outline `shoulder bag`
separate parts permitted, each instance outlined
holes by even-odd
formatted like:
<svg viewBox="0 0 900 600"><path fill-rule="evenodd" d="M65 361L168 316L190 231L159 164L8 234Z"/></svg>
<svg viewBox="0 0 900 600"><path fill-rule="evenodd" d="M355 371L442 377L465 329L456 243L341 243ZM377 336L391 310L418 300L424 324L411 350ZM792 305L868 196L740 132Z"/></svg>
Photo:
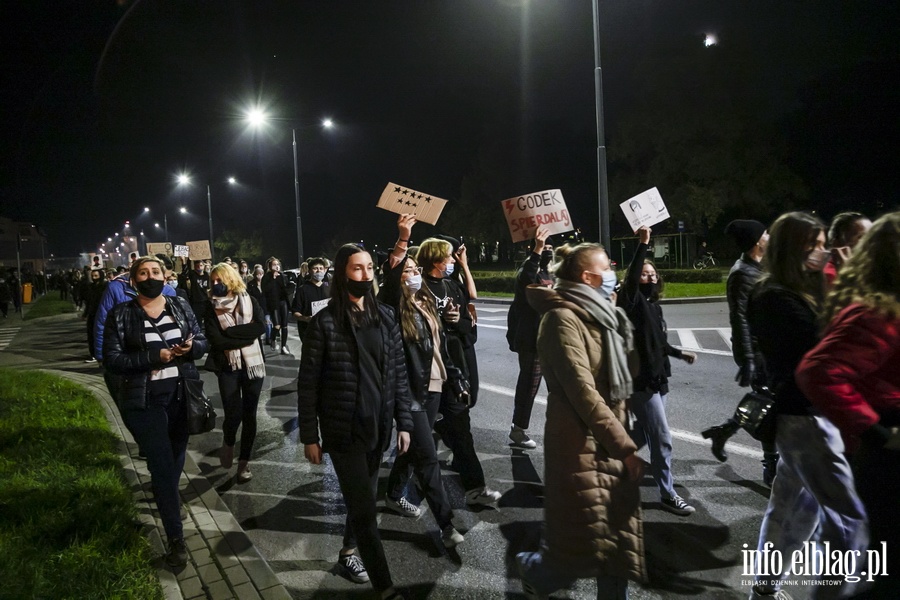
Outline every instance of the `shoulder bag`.
<svg viewBox="0 0 900 600"><path fill-rule="evenodd" d="M205 393L203 388L204 382L200 379L187 378L180 362L176 365L180 373L179 384L186 403L189 435L207 433L215 428L217 415L211 401ZM168 349L172 349L154 322L148 317L151 325Z"/></svg>
<svg viewBox="0 0 900 600"><path fill-rule="evenodd" d="M765 386L754 386L752 390L743 397L735 410L734 418L745 431L755 439L764 443L773 443L775 439L776 425L776 410L774 394Z"/></svg>

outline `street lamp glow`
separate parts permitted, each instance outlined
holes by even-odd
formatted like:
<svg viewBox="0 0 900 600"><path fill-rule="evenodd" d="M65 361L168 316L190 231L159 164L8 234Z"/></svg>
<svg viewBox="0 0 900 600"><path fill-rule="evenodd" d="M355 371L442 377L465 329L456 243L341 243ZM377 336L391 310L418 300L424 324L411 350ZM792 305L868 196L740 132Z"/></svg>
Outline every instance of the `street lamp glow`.
<svg viewBox="0 0 900 600"><path fill-rule="evenodd" d="M180 213L185 214L187 213L187 209L185 207L181 207L179 210Z"/></svg>
<svg viewBox="0 0 900 600"><path fill-rule="evenodd" d="M327 129L330 129L334 127L334 123L332 119L328 118L324 118L322 122L322 126Z"/></svg>
<svg viewBox="0 0 900 600"><path fill-rule="evenodd" d="M227 181L228 181L229 184L234 185L238 182L237 181L235 177L229 177Z"/></svg>
<svg viewBox="0 0 900 600"><path fill-rule="evenodd" d="M181 185L185 185L190 184L190 177L186 174L179 174L177 177L178 184Z"/></svg>
<svg viewBox="0 0 900 600"><path fill-rule="evenodd" d="M158 228L161 226L157 223L154 223L154 225L157 229Z"/></svg>
<svg viewBox="0 0 900 600"><path fill-rule="evenodd" d="M250 125L254 127L259 127L265 124L268 119L268 115L262 110L258 108L253 108L246 112L246 118Z"/></svg>
<svg viewBox="0 0 900 600"><path fill-rule="evenodd" d="M144 211L145 213L150 212L150 208L148 207L144 207Z"/></svg>
<svg viewBox="0 0 900 600"><path fill-rule="evenodd" d="M706 34L704 41L704 47L710 47L717 44L718 42L717 36L714 34Z"/></svg>

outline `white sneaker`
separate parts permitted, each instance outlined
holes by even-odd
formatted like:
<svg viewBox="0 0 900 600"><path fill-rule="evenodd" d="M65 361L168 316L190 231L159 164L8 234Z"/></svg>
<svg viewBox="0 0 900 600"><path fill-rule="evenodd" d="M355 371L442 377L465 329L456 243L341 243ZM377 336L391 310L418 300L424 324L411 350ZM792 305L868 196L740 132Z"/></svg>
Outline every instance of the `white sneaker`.
<svg viewBox="0 0 900 600"><path fill-rule="evenodd" d="M93 357L90 358L83 361L86 363L96 363L97 361L97 359Z"/></svg>
<svg viewBox="0 0 900 600"><path fill-rule="evenodd" d="M355 554L341 555L338 562L345 576L355 583L366 583L370 580L362 560Z"/></svg>
<svg viewBox="0 0 900 600"><path fill-rule="evenodd" d="M465 493L466 499L466 503L469 505L489 505L497 503L501 497L500 493L484 486L483 488L476 488Z"/></svg>
<svg viewBox="0 0 900 600"><path fill-rule="evenodd" d="M681 516L687 516L695 512L695 508L687 503L684 499L677 495L670 499L661 499L662 508L674 514Z"/></svg>
<svg viewBox="0 0 900 600"><path fill-rule="evenodd" d="M449 525L442 530L441 537L445 548L450 549L455 547L464 541L464 536L455 529L453 525Z"/></svg>
<svg viewBox="0 0 900 600"><path fill-rule="evenodd" d="M509 439L512 441L512 445L515 446L526 449L534 449L537 447L537 443L532 440L528 435L525 429L512 424L509 435Z"/></svg>
<svg viewBox="0 0 900 600"><path fill-rule="evenodd" d="M387 495L385 498L385 506L404 517L417 518L422 514L421 508L409 502L406 498L401 496L398 500L394 500Z"/></svg>

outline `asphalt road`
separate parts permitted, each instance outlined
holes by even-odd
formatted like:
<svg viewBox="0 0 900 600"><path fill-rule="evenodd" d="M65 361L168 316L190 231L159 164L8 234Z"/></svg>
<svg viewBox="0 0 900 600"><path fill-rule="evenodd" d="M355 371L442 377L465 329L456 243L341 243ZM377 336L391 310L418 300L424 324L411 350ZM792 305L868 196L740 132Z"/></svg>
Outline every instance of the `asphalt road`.
<svg viewBox="0 0 900 600"><path fill-rule="evenodd" d="M729 445L730 460L723 464L715 461L698 432L729 417L742 392L732 380L736 370L728 348L727 307L723 302L665 306L671 343L700 350L694 366L674 360L668 413L675 440L674 471L678 492L698 509L691 517L677 517L661 510L656 486L648 476L643 482L645 541L651 584L646 587L631 584L631 598L746 598L750 591L742 572L742 545L755 548L760 520L767 501L767 490L762 484L759 445L741 431ZM380 526L394 581L413 598L450 599L522 598L514 563L515 553L537 548L542 518L542 448L527 452L510 449L507 439L518 363L505 344L506 305L481 305L477 348L482 384L478 406L473 409L473 435L490 486L504 493L498 508L467 509L456 473L444 469L444 481L455 510L454 524L466 535L465 543L449 553L442 547L437 526L428 510L416 521L381 511ZM315 467L306 462L297 438L295 382L299 363L299 342L293 329L289 346L296 356L269 355L267 384L260 403L259 432L252 461L253 481L240 485L218 466L217 451L222 439L220 431L192 438L190 451L259 550L295 598L372 597L370 586L353 584L332 572L341 543L345 513L335 476L328 463ZM596 591L592 579L553 595L559 598L594 598ZM539 445L543 437L545 392L542 388L530 430ZM205 374L209 393L218 390L213 375ZM383 486L391 457L386 454L382 477ZM805 598L805 589L791 589L794 598ZM440 459L449 460L449 452L441 445Z"/></svg>

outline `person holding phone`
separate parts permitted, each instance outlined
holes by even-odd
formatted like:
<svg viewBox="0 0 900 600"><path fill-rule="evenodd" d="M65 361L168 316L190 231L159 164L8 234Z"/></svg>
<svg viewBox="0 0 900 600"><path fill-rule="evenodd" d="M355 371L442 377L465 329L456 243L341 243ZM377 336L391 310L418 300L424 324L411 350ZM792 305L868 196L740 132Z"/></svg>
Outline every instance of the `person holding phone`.
<svg viewBox="0 0 900 600"><path fill-rule="evenodd" d="M207 352L208 343L188 302L180 297L163 296L165 267L159 258L147 256L136 259L130 268L130 282L138 294L133 300L116 305L107 317L103 342L103 361L108 369L123 378L115 400L125 424L146 456L155 498L168 540L166 563L174 568L186 565L187 555L180 515L180 500L178 484L184 463L189 433L182 378L200 379L193 361Z"/></svg>

